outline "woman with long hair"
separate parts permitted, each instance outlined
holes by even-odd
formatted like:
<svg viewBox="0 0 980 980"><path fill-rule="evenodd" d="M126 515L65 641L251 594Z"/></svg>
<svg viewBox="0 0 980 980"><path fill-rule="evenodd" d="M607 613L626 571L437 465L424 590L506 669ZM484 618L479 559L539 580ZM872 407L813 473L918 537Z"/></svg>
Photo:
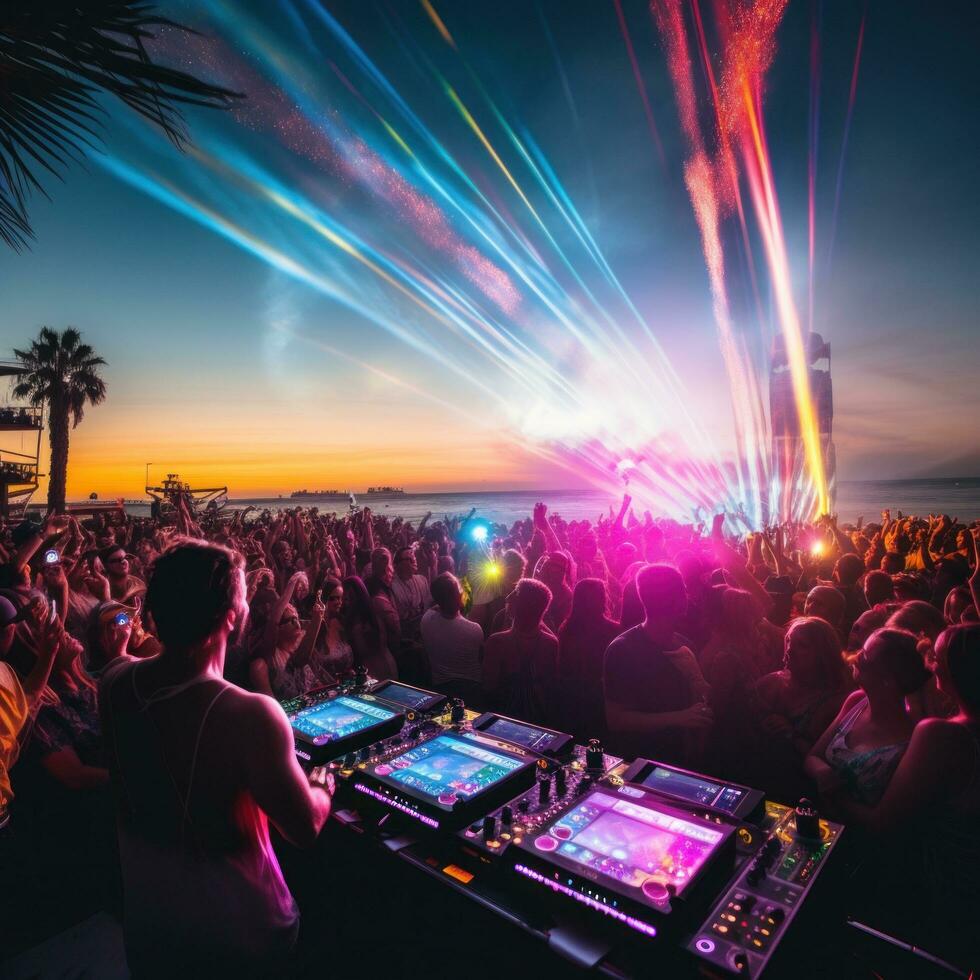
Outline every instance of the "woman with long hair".
<svg viewBox="0 0 980 980"><path fill-rule="evenodd" d="M362 579L356 576L348 576L342 582L343 598L340 620L344 635L352 650L354 665L365 667L371 677L380 680L398 678L397 666L388 648L384 624L376 612L372 600Z"/></svg>
<svg viewBox="0 0 980 980"><path fill-rule="evenodd" d="M880 800L909 743L915 725L906 705L907 696L921 688L930 677L917 648L917 638L910 632L893 628L883 628L873 632L852 662L852 672L859 689L848 696L836 718L813 747L805 760L805 771L816 783L822 795L842 793L861 803L873 804Z"/></svg>
<svg viewBox="0 0 980 980"><path fill-rule="evenodd" d="M319 601L314 605L312 617L305 628L291 599L299 577L298 573L293 575L270 611L260 639L253 650L248 672L250 685L253 689L281 700L292 698L322 684L331 683L335 677L310 666L313 650L325 613L324 605Z"/></svg>
<svg viewBox="0 0 980 980"><path fill-rule="evenodd" d="M785 637L784 668L761 678L755 686L754 693L761 732L766 741L766 770L759 774L770 792L782 794L778 798L795 798L806 793L807 787L802 778L802 762L814 744L836 716L851 686L837 631L826 621L818 617L801 617L791 622Z"/></svg>
<svg viewBox="0 0 980 980"><path fill-rule="evenodd" d="M941 691L957 706L951 718L925 718L914 727L909 744L879 800L863 803L845 796L837 800L846 820L876 835L898 832L903 848L910 842L921 842L925 881L916 906L916 923L922 934L912 938L919 943L947 952L952 961L967 967L976 963L980 950L976 925L977 882L980 878L980 846L976 830L980 822L980 624L963 624L947 628L936 640L935 674Z"/></svg>

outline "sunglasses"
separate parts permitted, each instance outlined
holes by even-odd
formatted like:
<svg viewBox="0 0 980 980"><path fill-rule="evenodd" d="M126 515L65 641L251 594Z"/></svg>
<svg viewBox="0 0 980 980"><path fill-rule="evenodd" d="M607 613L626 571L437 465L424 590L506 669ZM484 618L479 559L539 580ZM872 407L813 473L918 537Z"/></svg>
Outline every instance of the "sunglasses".
<svg viewBox="0 0 980 980"><path fill-rule="evenodd" d="M297 616L292 616L287 618L281 619L279 624L280 626L287 625L299 625L300 621Z"/></svg>

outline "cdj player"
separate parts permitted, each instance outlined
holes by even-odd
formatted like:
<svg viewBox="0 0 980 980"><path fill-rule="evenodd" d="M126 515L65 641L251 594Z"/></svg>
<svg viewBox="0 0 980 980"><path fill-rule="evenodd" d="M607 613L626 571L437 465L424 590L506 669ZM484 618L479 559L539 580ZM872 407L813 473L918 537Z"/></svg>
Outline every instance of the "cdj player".
<svg viewBox="0 0 980 980"><path fill-rule="evenodd" d="M368 694L350 694L339 688L328 688L311 694L284 705L296 742L296 753L302 759L314 765L320 764L400 731L405 721L404 713L396 708L378 701Z"/></svg>
<svg viewBox="0 0 980 980"><path fill-rule="evenodd" d="M646 759L637 759L623 774L624 781L654 790L658 794L703 808L707 811L739 820L752 820L762 816L764 811L764 795L762 791L737 784L718 780L696 773Z"/></svg>
<svg viewBox="0 0 980 980"><path fill-rule="evenodd" d="M534 782L539 756L517 745L479 732L463 730L448 729L420 739L409 747L395 750L379 761L371 762L355 773L355 790L383 805L413 818L430 829L455 830L526 789Z"/></svg>
<svg viewBox="0 0 980 980"><path fill-rule="evenodd" d="M704 882L724 883L734 869L734 825L715 821L668 804L657 793L627 784L617 786L599 784L567 803L548 822L523 835L514 869L526 879L598 911L648 936L656 936L667 924L667 919L689 903L694 893L704 890Z"/></svg>
<svg viewBox="0 0 980 980"><path fill-rule="evenodd" d="M562 759L571 754L575 747L573 736L488 711L474 719L471 726L473 730L483 732L493 737L512 742L543 756L554 759Z"/></svg>
<svg viewBox="0 0 980 980"><path fill-rule="evenodd" d="M421 717L426 717L438 712L446 706L448 699L445 695L419 688L398 681L388 680L376 684L369 689L371 697L395 707L404 712L407 721L412 722Z"/></svg>

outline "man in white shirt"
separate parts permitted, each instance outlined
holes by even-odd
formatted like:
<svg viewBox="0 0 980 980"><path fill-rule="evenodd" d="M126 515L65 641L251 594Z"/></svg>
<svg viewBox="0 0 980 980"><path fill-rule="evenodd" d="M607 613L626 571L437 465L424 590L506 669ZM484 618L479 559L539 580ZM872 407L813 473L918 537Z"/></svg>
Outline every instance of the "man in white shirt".
<svg viewBox="0 0 980 980"><path fill-rule="evenodd" d="M483 632L480 626L462 616L462 592L458 580L451 573L442 573L434 579L431 586L431 595L436 604L423 615L421 623L422 642L430 665L432 684L441 692L468 700L479 697L481 691Z"/></svg>

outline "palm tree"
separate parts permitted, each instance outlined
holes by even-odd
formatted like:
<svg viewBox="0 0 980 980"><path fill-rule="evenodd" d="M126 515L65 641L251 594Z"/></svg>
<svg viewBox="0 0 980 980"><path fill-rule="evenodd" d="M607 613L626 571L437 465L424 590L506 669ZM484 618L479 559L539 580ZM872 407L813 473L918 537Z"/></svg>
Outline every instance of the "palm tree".
<svg viewBox="0 0 980 980"><path fill-rule="evenodd" d="M175 145L183 148L187 139L180 110L181 104L226 109L239 95L219 86L206 83L188 73L154 63L146 47L160 27L192 33L187 28L156 14L150 2L137 0L4 0L0 17L0 240L18 251L33 237L26 204L31 192L45 193L39 179L42 170L60 178L71 162L78 162L99 140L100 95L109 93L162 130Z"/></svg>
<svg viewBox="0 0 980 980"><path fill-rule="evenodd" d="M50 512L63 513L65 508L66 482L69 446L69 419L74 429L82 421L86 404L97 405L105 400L107 388L97 369L107 363L87 344L82 343L80 331L70 327L60 333L48 327L43 327L29 349L13 351L23 367L20 379L13 392L15 399L29 399L34 406L47 405L50 447L48 506Z"/></svg>

